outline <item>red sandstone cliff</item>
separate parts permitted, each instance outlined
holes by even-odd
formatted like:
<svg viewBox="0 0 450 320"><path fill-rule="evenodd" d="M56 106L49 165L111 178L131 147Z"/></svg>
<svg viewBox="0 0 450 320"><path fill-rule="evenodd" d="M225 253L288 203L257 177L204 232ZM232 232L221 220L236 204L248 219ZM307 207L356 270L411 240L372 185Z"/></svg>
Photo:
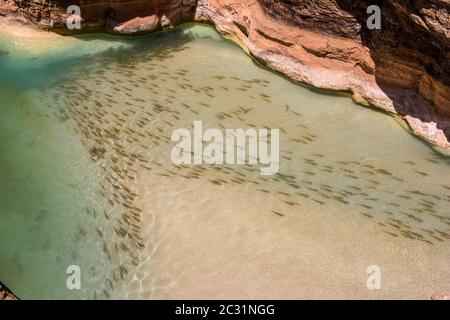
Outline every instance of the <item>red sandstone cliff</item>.
<svg viewBox="0 0 450 320"><path fill-rule="evenodd" d="M17 300L17 298L0 282L0 300Z"/></svg>

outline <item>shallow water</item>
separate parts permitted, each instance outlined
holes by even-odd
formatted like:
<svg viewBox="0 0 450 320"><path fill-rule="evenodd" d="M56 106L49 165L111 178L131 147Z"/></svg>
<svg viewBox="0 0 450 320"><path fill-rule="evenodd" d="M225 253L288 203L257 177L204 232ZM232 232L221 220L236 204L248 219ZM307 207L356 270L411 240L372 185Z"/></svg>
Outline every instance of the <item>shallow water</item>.
<svg viewBox="0 0 450 320"><path fill-rule="evenodd" d="M222 39L208 26L188 25L166 33L129 39L92 35L79 37L80 50L73 51L73 44L53 54L33 58L10 51L0 62L10 67L1 76L2 118L0 122L1 172L0 279L22 298L425 298L450 286L449 250L450 230L450 161L408 133L392 117L354 104L348 97L319 93L303 87L258 66L236 46ZM191 128L195 120L202 120L204 128L280 128L280 170L276 176L260 176L259 166L175 166L170 159L172 131L176 128ZM82 290L66 290L66 270L68 265L80 265L82 272ZM366 268L377 264L382 272L382 290L368 290Z"/></svg>

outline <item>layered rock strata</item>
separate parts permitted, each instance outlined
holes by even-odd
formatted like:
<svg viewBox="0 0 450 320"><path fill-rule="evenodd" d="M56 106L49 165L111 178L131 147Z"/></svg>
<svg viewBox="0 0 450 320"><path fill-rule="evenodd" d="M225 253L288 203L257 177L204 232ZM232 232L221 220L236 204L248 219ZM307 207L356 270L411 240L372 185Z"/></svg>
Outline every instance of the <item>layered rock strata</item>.
<svg viewBox="0 0 450 320"><path fill-rule="evenodd" d="M10 291L0 282L0 300L17 300L17 297Z"/></svg>

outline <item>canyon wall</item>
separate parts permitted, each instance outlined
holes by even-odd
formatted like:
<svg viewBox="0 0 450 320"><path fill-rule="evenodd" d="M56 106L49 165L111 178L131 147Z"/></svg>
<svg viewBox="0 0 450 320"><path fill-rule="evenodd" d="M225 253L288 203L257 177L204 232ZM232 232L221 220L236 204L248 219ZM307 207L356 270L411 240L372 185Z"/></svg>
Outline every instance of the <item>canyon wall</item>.
<svg viewBox="0 0 450 320"><path fill-rule="evenodd" d="M67 16L65 10L71 4L80 5L83 22L82 32L97 30L129 34L147 32L173 26L185 21L201 21L213 24L220 33L237 42L250 54L263 64L294 79L322 89L348 92L361 104L378 107L402 117L416 134L445 150L450 151L450 0L384 0L362 1L340 0L101 0L73 0L0 0L0 14L21 16L41 27L64 33L68 32L65 23ZM370 30L365 26L369 15L366 10L370 4L377 4L381 9L381 30Z"/></svg>

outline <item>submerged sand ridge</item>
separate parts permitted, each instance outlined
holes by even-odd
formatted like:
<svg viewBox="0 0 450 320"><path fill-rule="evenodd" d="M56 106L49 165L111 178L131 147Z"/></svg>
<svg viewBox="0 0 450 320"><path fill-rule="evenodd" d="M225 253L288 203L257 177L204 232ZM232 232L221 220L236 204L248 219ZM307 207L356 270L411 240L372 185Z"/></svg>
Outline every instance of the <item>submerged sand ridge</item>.
<svg viewBox="0 0 450 320"><path fill-rule="evenodd" d="M96 222L80 226L78 237L89 237L100 251L98 258L105 264L91 266L102 273L98 284L85 294L87 298L377 298L426 298L449 287L450 277L447 265L450 254L448 247L450 218L447 208L450 201L449 161L406 133L388 116L359 108L349 98L316 93L296 85L257 66L235 46L223 40L209 27L187 26L168 33L134 42L134 51L121 48L88 57L70 69L60 81L33 93L46 107L45 114L71 131L81 142L85 154L96 169L89 186L99 198L95 212L89 207L82 212ZM274 176L262 177L258 166L198 166L174 165L171 161L171 134L175 128L190 128L195 120L202 120L207 128L280 128L280 171ZM371 265L379 265L383 277L381 290L368 290L366 269Z"/></svg>

